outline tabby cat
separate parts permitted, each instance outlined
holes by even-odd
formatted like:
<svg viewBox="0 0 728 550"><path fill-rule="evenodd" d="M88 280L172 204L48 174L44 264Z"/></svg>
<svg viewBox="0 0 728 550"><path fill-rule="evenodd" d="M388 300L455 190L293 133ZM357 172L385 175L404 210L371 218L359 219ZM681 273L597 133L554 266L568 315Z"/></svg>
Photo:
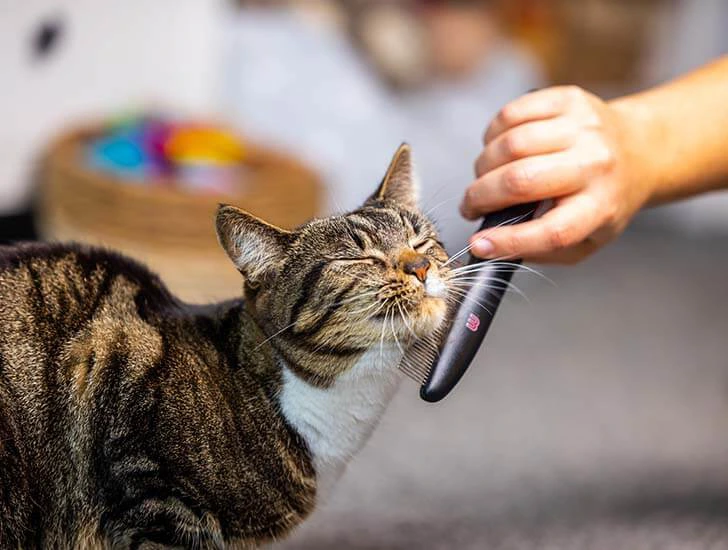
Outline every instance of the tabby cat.
<svg viewBox="0 0 728 550"><path fill-rule="evenodd" d="M398 385L397 362L411 337L427 335L441 323L445 313L446 255L431 223L417 209L409 148L401 147L378 190L362 207L346 215L314 220L290 232L272 226L232 206L221 206L216 217L220 242L242 275L243 299L205 307L184 305L149 270L113 252L78 245L30 244L0 249L0 549L251 548L283 537L309 515L371 433Z"/></svg>

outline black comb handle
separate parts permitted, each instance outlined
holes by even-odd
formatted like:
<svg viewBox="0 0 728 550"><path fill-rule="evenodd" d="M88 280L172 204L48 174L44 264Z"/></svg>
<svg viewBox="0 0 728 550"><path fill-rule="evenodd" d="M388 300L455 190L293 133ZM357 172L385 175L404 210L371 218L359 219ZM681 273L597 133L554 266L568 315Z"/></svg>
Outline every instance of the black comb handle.
<svg viewBox="0 0 728 550"><path fill-rule="evenodd" d="M436 402L444 398L454 387L466 371L479 348L486 334L515 270L514 266L504 266L495 261L486 261L476 270L468 275L474 281L460 298L460 305L456 308L451 321L447 337L432 367L425 383L421 386L420 395L423 400L430 402ZM502 225L512 225L532 220L540 203L530 203L515 206L487 215L480 227L480 231ZM468 266L483 261L471 256ZM521 259L513 259L510 263L521 263Z"/></svg>

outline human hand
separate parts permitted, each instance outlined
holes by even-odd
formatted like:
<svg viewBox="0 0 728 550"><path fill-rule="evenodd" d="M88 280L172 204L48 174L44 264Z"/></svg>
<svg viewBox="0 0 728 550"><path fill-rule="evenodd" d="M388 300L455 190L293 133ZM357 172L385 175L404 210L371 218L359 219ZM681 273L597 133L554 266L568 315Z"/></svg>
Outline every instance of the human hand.
<svg viewBox="0 0 728 550"><path fill-rule="evenodd" d="M462 216L472 219L514 204L553 198L554 207L538 219L517 225L490 229L471 236L472 254L484 258L517 257L540 262L573 263L579 261L621 234L631 219L650 197L650 183L640 166L641 151L632 117L617 104L607 103L577 86L549 88L527 94L506 105L491 123L484 136L484 147L475 164L476 179L467 189L461 207Z"/></svg>

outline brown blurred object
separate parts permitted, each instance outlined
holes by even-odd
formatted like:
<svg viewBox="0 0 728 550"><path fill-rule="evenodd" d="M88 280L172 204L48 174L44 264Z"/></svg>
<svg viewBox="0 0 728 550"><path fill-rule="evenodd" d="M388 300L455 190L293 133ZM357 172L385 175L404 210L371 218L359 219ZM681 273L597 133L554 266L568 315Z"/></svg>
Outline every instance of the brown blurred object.
<svg viewBox="0 0 728 550"><path fill-rule="evenodd" d="M346 29L387 82L397 88L412 88L426 85L434 78L456 78L468 75L485 63L497 41L503 38L503 31L525 45L542 63L547 80L553 84L574 83L598 91L625 92L639 82L646 53L675 0L317 0L289 0L270 3L251 0L239 0L242 5L286 6Z"/></svg>
<svg viewBox="0 0 728 550"><path fill-rule="evenodd" d="M348 2L341 0L340 5L347 15L348 31L356 46L360 48L387 83L395 88L411 88L419 86L428 78L430 70L430 51L425 32L420 20L413 13L411 2L402 1L394 2L386 2L367 0L356 0Z"/></svg>
<svg viewBox="0 0 728 550"><path fill-rule="evenodd" d="M548 80L554 84L573 83L592 89L617 90L628 87L639 79L643 60L651 38L657 31L657 27L671 4L669 0L499 0L500 10L512 33L530 47L543 62Z"/></svg>
<svg viewBox="0 0 728 550"><path fill-rule="evenodd" d="M489 0L452 2L432 1L420 2L423 24L430 46L432 71L435 75L453 78L467 76L479 69L498 39L498 20L493 9L493 2Z"/></svg>
<svg viewBox="0 0 728 550"><path fill-rule="evenodd" d="M84 144L103 133L99 126L90 126L65 134L53 144L43 162L38 222L41 235L48 240L85 242L109 247L125 253L149 265L181 299L194 303L225 299L241 295L242 279L217 242L215 231L215 213L219 203L234 204L271 223L284 228L292 228L320 214L322 187L319 178L312 170L287 155L246 143L246 171L236 195L192 194L175 188L131 184L117 180L111 175L88 168L84 163Z"/></svg>
<svg viewBox="0 0 728 550"><path fill-rule="evenodd" d="M493 11L494 0L463 0L456 2L429 0L401 0L389 2L378 0L340 0L339 4L346 13L349 24L349 31L355 42L366 54L385 79L396 88L411 88L421 86L436 78L456 78L465 77L478 70L487 58L498 35L499 19Z"/></svg>

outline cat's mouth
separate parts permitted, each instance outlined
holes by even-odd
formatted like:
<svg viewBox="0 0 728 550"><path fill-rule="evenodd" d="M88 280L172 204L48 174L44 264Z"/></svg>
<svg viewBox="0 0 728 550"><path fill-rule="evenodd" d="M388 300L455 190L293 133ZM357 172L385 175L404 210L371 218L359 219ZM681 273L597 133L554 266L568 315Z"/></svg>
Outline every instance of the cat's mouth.
<svg viewBox="0 0 728 550"><path fill-rule="evenodd" d="M446 314L447 308L446 300L443 298L426 296L423 300L420 306L420 316L421 320L418 329L415 329L419 337L426 336L433 332L444 322Z"/></svg>
<svg viewBox="0 0 728 550"><path fill-rule="evenodd" d="M430 271L424 281L417 284L421 285L420 297L408 312L404 311L401 313L400 330L408 336L414 336L418 338L429 336L444 322L447 309L446 297L448 293L446 283L436 272Z"/></svg>
<svg viewBox="0 0 728 550"><path fill-rule="evenodd" d="M401 340L409 341L413 338L420 338L428 336L438 329L445 320L447 308L447 303L445 299L428 295L424 295L419 301L417 305L408 311L402 310L391 319L392 329Z"/></svg>
<svg viewBox="0 0 728 550"><path fill-rule="evenodd" d="M434 331L444 320L447 308L447 300L448 290L444 280L438 275L434 273L430 273L424 283L424 296L420 305L420 314L424 319L425 327L423 327L428 333Z"/></svg>
<svg viewBox="0 0 728 550"><path fill-rule="evenodd" d="M424 282L424 291L426 297L431 298L444 299L447 294L447 288L441 277L437 273L429 272Z"/></svg>
<svg viewBox="0 0 728 550"><path fill-rule="evenodd" d="M415 339L429 336L442 325L445 320L447 309L447 299L449 292L445 279L436 271L431 271L424 280L416 280L407 278L400 281L398 285L379 296L382 301L378 311L371 319L377 322L373 331L377 339L387 339L401 343L410 342Z"/></svg>

